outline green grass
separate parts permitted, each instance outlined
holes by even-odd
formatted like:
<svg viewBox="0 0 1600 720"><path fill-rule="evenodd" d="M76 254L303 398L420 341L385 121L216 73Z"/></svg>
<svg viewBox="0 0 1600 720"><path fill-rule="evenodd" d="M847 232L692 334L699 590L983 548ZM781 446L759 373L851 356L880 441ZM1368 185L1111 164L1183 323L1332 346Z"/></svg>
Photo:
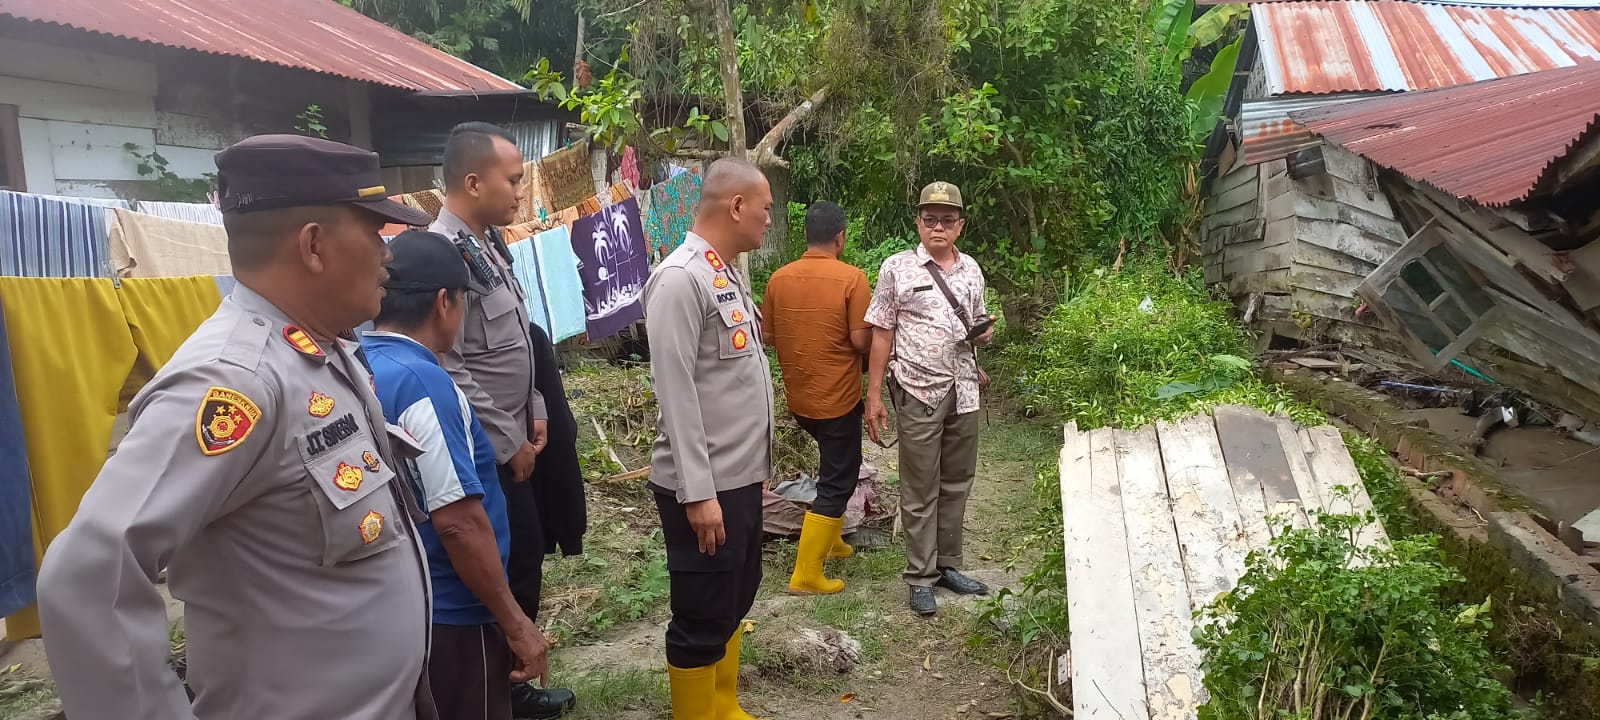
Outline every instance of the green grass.
<svg viewBox="0 0 1600 720"><path fill-rule="evenodd" d="M552 671L551 686L570 688L580 701L573 712L565 716L569 720L611 720L629 712L648 717L664 717L671 710L665 673L638 669L600 669L569 672L559 665Z"/></svg>
<svg viewBox="0 0 1600 720"><path fill-rule="evenodd" d="M0 718L11 718L40 707L55 697L54 689L49 682L35 677L22 671L17 665L6 668L0 668Z"/></svg>

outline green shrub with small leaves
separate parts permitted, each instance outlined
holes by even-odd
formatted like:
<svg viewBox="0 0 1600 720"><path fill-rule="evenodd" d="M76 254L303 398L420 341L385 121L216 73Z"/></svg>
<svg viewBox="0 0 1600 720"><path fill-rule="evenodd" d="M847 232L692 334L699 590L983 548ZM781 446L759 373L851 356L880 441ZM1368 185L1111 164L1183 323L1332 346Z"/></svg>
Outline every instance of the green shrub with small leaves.
<svg viewBox="0 0 1600 720"><path fill-rule="evenodd" d="M1440 562L1436 536L1421 535L1394 541L1392 547L1356 547L1351 538L1368 517L1321 515L1313 529L1284 529L1265 552L1253 552L1238 586L1199 612L1194 638L1203 655L1202 666L1210 698L1198 713L1201 720L1499 720L1510 715L1511 693L1494 678L1505 669L1493 659L1485 640L1491 627L1490 604L1447 606L1441 599L1446 587L1463 582L1460 574Z"/></svg>
<svg viewBox="0 0 1600 720"><path fill-rule="evenodd" d="M1006 347L1004 358L1017 378L1019 394L1033 411L1055 412L1086 427L1112 426L1134 428L1155 420L1182 416L1224 403L1248 404L1270 412L1283 412L1300 421L1317 422L1321 416L1293 400L1287 393L1262 381L1254 374L1246 332L1230 315L1230 304L1210 297L1197 270L1178 276L1157 265L1137 265L1119 272L1094 270L1069 283L1062 301L1045 319L1042 330L1030 341L1013 341Z"/></svg>

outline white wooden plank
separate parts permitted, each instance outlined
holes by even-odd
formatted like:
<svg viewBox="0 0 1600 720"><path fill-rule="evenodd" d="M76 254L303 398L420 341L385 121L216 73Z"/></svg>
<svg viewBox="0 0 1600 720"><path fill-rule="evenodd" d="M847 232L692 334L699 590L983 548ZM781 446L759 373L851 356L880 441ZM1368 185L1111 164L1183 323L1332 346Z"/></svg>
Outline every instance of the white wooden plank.
<svg viewBox="0 0 1600 720"><path fill-rule="evenodd" d="M154 95L143 94L34 80L0 74L0 98L4 98L6 103L17 105L20 116L38 119L154 128L156 122Z"/></svg>
<svg viewBox="0 0 1600 720"><path fill-rule="evenodd" d="M1204 701L1200 669L1200 654L1192 640L1192 608L1179 543L1173 519L1156 431L1151 425L1132 433L1118 432L1121 490L1136 613L1144 659L1144 672L1150 720L1193 720L1198 705Z"/></svg>
<svg viewBox="0 0 1600 720"><path fill-rule="evenodd" d="M1302 241L1377 265L1388 259L1397 248L1385 239L1366 232L1355 226L1335 221L1303 219L1296 237Z"/></svg>
<svg viewBox="0 0 1600 720"><path fill-rule="evenodd" d="M58 180L144 180L137 172L137 160L125 147L125 143L134 143L146 153L154 148L154 131L150 129L50 121L49 125L50 147L54 161L55 174Z"/></svg>
<svg viewBox="0 0 1600 720"><path fill-rule="evenodd" d="M1197 415L1171 422L1158 423L1157 430L1177 534L1182 547L1192 606L1199 607L1212 602L1218 595L1231 589L1243 574L1247 543L1212 420L1209 415Z"/></svg>
<svg viewBox="0 0 1600 720"><path fill-rule="evenodd" d="M157 87L157 70L154 63L132 59L128 57L107 55L56 45L0 37L0 68L5 68L5 75L126 92L154 95Z"/></svg>
<svg viewBox="0 0 1600 720"><path fill-rule="evenodd" d="M1314 517L1314 513L1323 512L1323 506L1316 479L1310 467L1307 449L1302 443L1298 425L1287 417L1275 417L1273 420L1279 440L1289 465L1294 483L1298 490L1303 510L1310 517Z"/></svg>
<svg viewBox="0 0 1600 720"><path fill-rule="evenodd" d="M207 149L158 145L157 150L169 163L168 169L180 177L194 179L202 178L205 174L217 172L214 158L218 150Z"/></svg>
<svg viewBox="0 0 1600 720"><path fill-rule="evenodd" d="M1072 677L1076 718L1142 720L1147 717L1142 658L1123 521L1116 449L1111 431L1103 428L1086 434L1068 424L1061 460L1061 483L1069 616L1074 618Z"/></svg>
<svg viewBox="0 0 1600 720"><path fill-rule="evenodd" d="M1326 425L1301 431L1302 444L1308 451L1308 463L1315 479L1318 495L1326 512L1334 514L1349 514L1360 515L1374 512L1371 500L1338 430L1331 426ZM1355 540L1358 547L1379 547L1387 544L1387 539L1381 524L1375 521L1362 529Z"/></svg>
<svg viewBox="0 0 1600 720"><path fill-rule="evenodd" d="M21 117L18 122L21 143L24 175L26 186L30 192L46 194L54 193L56 181L53 156L50 149L49 128L45 121Z"/></svg>

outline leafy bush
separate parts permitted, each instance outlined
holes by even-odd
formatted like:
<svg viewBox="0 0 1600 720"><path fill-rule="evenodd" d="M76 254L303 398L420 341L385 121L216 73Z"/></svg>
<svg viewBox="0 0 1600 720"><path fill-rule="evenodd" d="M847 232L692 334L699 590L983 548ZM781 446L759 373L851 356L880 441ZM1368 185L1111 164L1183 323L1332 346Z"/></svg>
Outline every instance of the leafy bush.
<svg viewBox="0 0 1600 720"><path fill-rule="evenodd" d="M1366 517L1322 515L1316 528L1283 531L1266 552L1253 552L1239 585L1200 612L1194 638L1202 652L1208 701L1200 710L1200 720L1352 720L1488 720L1508 717L1511 693L1493 677L1503 670L1486 647L1485 638L1491 626L1489 603L1448 607L1439 599L1446 587L1462 582L1462 576L1440 562L1436 536L1417 536L1394 542L1392 548L1357 548L1350 540Z"/></svg>
<svg viewBox="0 0 1600 720"><path fill-rule="evenodd" d="M1152 420L1182 415L1222 403L1252 404L1269 412L1285 412L1299 420L1317 420L1316 414L1293 401L1285 392L1264 383L1253 374L1245 330L1229 316L1229 304L1209 298L1197 271L1176 277L1160 267L1140 266L1120 272L1093 271L1079 287L1069 287L1062 301L1048 316L1033 342L1011 342L1004 358L1018 378L1019 390L1030 409L1056 412L1086 427L1136 427Z"/></svg>

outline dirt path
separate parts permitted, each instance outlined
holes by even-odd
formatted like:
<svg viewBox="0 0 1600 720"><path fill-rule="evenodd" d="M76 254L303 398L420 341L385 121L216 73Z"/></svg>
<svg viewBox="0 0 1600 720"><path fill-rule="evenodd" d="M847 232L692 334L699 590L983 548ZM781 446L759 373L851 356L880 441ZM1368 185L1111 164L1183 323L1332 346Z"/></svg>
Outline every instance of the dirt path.
<svg viewBox="0 0 1600 720"><path fill-rule="evenodd" d="M755 627L745 638L742 696L746 710L760 717L805 720L837 718L881 718L889 720L1004 717L1011 711L1013 692L1005 676L1006 655L977 602L939 590L940 613L930 621L917 618L906 608L906 589L900 578L905 553L897 539L881 547L861 550L855 558L829 562L829 572L847 579L847 591L831 597L795 598L784 592L794 553L793 543L769 543L766 549L766 579L750 618ZM1055 428L995 415L982 434L979 476L968 507L966 541L968 573L998 590L1017 587L1018 576L1031 568L1030 558L1018 557L1021 538L1034 512L1028 505L1037 461L1055 457ZM554 655L557 682L574 687L580 693L580 718L663 718L669 714L662 671L662 612L655 610L644 620L622 623L559 648ZM800 636L836 637L840 631L860 646L860 664L844 672L795 647ZM881 469L892 493L898 491L895 452L872 448L868 459ZM642 510L626 500L624 527L643 529Z"/></svg>

